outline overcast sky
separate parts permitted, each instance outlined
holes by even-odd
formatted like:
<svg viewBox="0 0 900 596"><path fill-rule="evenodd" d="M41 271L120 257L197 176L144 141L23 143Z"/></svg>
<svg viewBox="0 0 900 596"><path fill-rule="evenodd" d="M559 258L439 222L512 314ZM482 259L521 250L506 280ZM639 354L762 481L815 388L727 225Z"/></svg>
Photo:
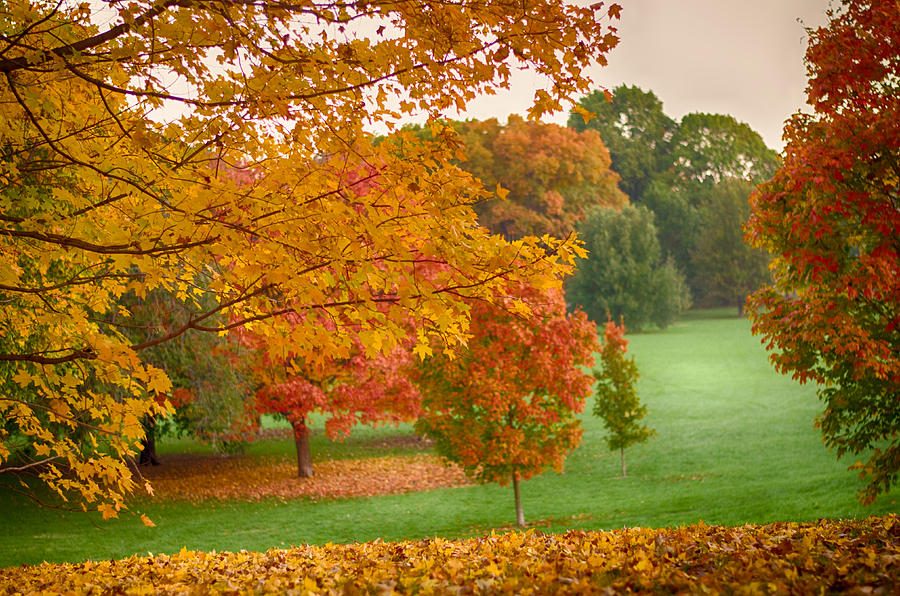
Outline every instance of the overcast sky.
<svg viewBox="0 0 900 596"><path fill-rule="evenodd" d="M725 113L747 123L760 134L769 146L777 150L784 148L781 138L783 121L805 104L806 69L802 61L807 41L804 26L815 27L824 24L828 0L617 0L623 7L619 29L620 43L608 56L609 66L591 72L596 83L611 89L623 83L651 90L662 100L665 112L676 119L690 112ZM531 75L517 77L512 92L500 96L480 99L472 103L465 117L505 119L509 113L525 114L537 82ZM568 115L561 114L547 120L564 123Z"/></svg>

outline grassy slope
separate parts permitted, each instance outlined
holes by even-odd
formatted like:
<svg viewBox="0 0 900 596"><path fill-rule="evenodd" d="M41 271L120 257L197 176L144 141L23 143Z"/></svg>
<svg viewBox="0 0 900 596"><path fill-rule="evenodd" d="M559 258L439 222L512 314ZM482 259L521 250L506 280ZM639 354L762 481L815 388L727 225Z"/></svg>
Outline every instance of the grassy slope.
<svg viewBox="0 0 900 596"><path fill-rule="evenodd" d="M898 511L894 494L882 498L870 509L854 501L860 482L824 448L812 424L819 407L812 388L799 386L771 371L759 342L749 334L747 321L705 315L690 318L664 332L630 336L631 348L641 372L640 395L651 411L646 420L660 436L627 451L629 478L619 478L618 455L605 450L602 425L589 414L584 417L584 444L569 457L565 474L547 473L523 484L524 508L528 520L551 520L542 527L560 531L574 527L603 529L636 525L660 527L697 522L724 524L851 517ZM259 550L291 544L405 539L438 535L452 537L478 534L508 523L513 517L511 487L477 486L405 495L315 503L306 502L249 504L224 503L203 507L152 502L141 507L158 525L149 529L133 518L95 524L89 517L37 509L0 490L0 566L33 562L113 558L136 553L177 551L182 547L203 550ZM408 433L408 428L366 430L342 445L313 444L319 457L362 457L380 437ZM291 453L291 441L270 441L252 447L253 454ZM393 450L376 446L375 455Z"/></svg>

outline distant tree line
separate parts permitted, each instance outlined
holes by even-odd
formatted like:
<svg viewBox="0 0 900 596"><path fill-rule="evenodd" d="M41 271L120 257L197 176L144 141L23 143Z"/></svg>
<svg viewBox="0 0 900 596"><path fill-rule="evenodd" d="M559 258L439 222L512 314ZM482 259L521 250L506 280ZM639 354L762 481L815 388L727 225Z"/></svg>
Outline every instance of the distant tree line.
<svg viewBox="0 0 900 596"><path fill-rule="evenodd" d="M664 113L662 103L651 91L624 85L613 90L610 102L602 92L595 92L579 101L580 107L594 113L596 117L587 120L573 112L568 125L576 131L597 130L609 149L612 169L622 177L621 187L633 204L643 206L653 212L663 258L673 260L676 267L685 275L694 303L702 306L735 305L741 312L747 295L768 279L768 259L763 251L749 248L744 242L742 224L750 217L749 196L755 185L770 179L780 164L778 154L766 146L759 134L729 115L690 113L677 122Z"/></svg>
<svg viewBox="0 0 900 596"><path fill-rule="evenodd" d="M567 283L566 299L570 306L581 306L595 322L620 317L635 331L651 324L665 329L689 306L735 306L741 314L746 296L768 278L768 258L763 251L749 248L744 242L742 226L749 216L749 196L754 186L770 177L779 165L778 157L749 126L727 115L691 113L676 121L665 114L661 102L652 92L622 85L613 91L611 102L600 90L581 99L566 127L529 121L513 115L505 125L496 120L452 122L462 148L459 166L477 177L498 196L475 206L481 224L507 238L548 234L562 238L577 230L591 256L580 260L573 277Z"/></svg>

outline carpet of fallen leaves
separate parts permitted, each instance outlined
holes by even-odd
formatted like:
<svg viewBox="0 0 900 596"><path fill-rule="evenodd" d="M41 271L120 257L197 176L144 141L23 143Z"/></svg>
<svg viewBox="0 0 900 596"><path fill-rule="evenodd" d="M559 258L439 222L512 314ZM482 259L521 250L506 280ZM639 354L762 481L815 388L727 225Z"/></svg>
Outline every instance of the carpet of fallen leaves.
<svg viewBox="0 0 900 596"><path fill-rule="evenodd" d="M224 500L253 501L270 498L283 499L308 498L314 500L333 498L358 497L409 492L464 485L470 482L459 467L447 465L434 455L422 454L413 456L395 456L318 462L314 464L314 477L298 479L295 460L286 458L260 458L245 456L193 455L167 455L161 465L141 468L142 476L151 483L155 499L188 501L200 503L215 499Z"/></svg>
<svg viewBox="0 0 900 596"><path fill-rule="evenodd" d="M896 594L900 586L900 520L895 515L858 521L822 521L811 524L779 523L762 526L723 527L702 525L662 530L634 528L608 532L575 530L558 536L537 532L493 534L479 538L460 540L431 539L394 543L375 542L347 545L308 546L267 552L209 553L183 550L177 554L75 564L47 565L0 569L0 593L235 594L473 594L496 593L535 594L611 594L652 592L761 594L772 593L809 594L819 593Z"/></svg>

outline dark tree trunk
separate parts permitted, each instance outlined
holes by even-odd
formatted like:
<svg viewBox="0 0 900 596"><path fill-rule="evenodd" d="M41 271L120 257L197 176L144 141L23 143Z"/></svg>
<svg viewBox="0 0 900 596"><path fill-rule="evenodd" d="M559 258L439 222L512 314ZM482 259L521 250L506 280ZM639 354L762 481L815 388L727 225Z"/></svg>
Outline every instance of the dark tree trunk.
<svg viewBox="0 0 900 596"><path fill-rule="evenodd" d="M311 453L309 441L309 430L304 421L293 426L297 456L298 477L305 478L311 477L314 475L311 457Z"/></svg>
<svg viewBox="0 0 900 596"><path fill-rule="evenodd" d="M621 449L620 450L621 461L622 473L622 477L627 477L626 466L624 450L624 448L623 448Z"/></svg>
<svg viewBox="0 0 900 596"><path fill-rule="evenodd" d="M149 417L144 419L142 424L145 432L145 437L139 459L139 465L159 465L159 461L157 457L155 446L155 430L156 426L155 419Z"/></svg>
<svg viewBox="0 0 900 596"><path fill-rule="evenodd" d="M741 319L744 315L744 311L745 301L741 300L739 300L738 305L738 314Z"/></svg>
<svg viewBox="0 0 900 596"><path fill-rule="evenodd" d="M521 503L518 474L517 473L513 473L512 479L514 491L517 524L518 527L525 527L525 522L524 515Z"/></svg>

